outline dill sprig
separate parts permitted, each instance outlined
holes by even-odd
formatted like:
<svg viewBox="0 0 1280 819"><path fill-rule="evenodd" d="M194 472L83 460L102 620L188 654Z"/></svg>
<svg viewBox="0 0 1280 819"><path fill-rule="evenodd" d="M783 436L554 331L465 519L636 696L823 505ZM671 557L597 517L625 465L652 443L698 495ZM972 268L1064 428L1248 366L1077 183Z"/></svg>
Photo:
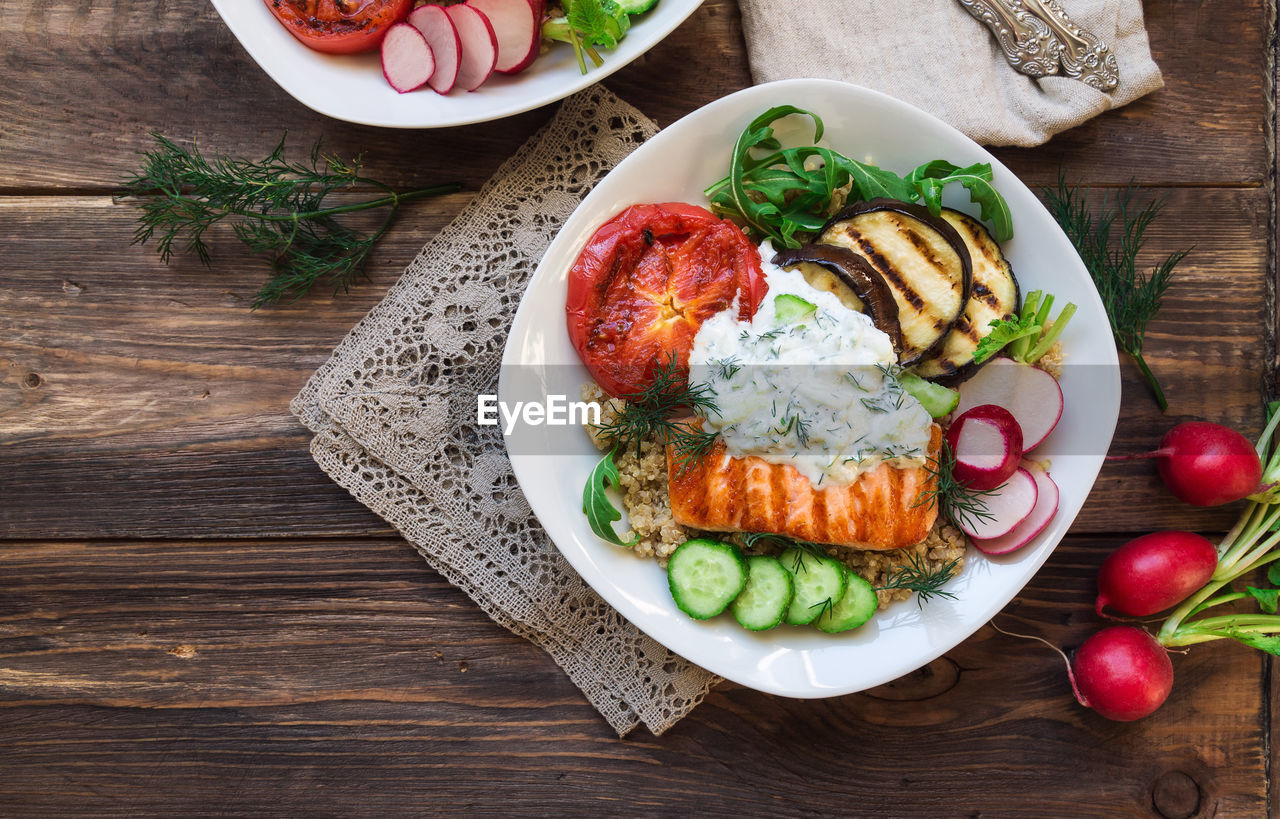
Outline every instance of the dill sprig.
<svg viewBox="0 0 1280 819"><path fill-rule="evenodd" d="M1081 188L1068 186L1060 171L1057 188L1044 190L1046 206L1073 244L1093 279L1106 310L1117 346L1135 359L1162 412L1169 406L1162 389L1143 356L1143 345L1147 324L1160 308L1162 297L1169 286L1174 268L1188 255L1189 251L1174 252L1153 268L1148 276L1138 271L1137 258L1145 241L1145 232L1163 207L1163 199L1148 200L1145 204L1137 203L1137 187L1131 184L1111 199L1104 199L1095 212Z"/></svg>
<svg viewBox="0 0 1280 819"><path fill-rule="evenodd" d="M233 232L252 252L270 260L275 273L254 298L253 309L286 300L295 301L321 281L344 293L362 273L370 250L390 226L402 201L457 191L461 186L453 183L398 194L387 185L360 175L361 158L347 161L321 153L318 141L311 150L309 165L285 161L283 139L265 159L257 162L238 158L205 158L196 147L186 148L159 134L153 134L157 148L144 154L142 168L124 180L124 195L137 197L142 214L132 242L139 245L155 238L160 258L167 263L177 248L195 254L205 266L210 266L211 256L204 234L212 225L228 218L234 219ZM338 222L335 216L376 208L389 208L385 219L373 233L360 232ZM332 193L363 184L383 190L386 195L369 201L326 207L323 201Z"/></svg>
<svg viewBox="0 0 1280 819"><path fill-rule="evenodd" d="M896 567L892 570L879 590L890 590L901 589L913 591L917 594L917 602L920 607L933 598L955 599L955 594L941 588L953 578L959 561L955 559L936 567L931 567L917 554L913 553L909 558L907 563Z"/></svg>
<svg viewBox="0 0 1280 819"><path fill-rule="evenodd" d="M784 549L788 547L794 547L815 556L826 556L826 546L815 542L796 539L777 533L755 532L745 532L738 535L739 543L745 548L751 549L763 542L772 541Z"/></svg>
<svg viewBox="0 0 1280 819"><path fill-rule="evenodd" d="M937 504L942 515L957 525L972 525L978 522L995 520L988 509L985 499L993 494L994 490L977 490L970 488L966 482L956 479L954 475L955 457L944 438L938 457L927 457L925 467L932 479L933 487L922 491L912 508Z"/></svg>
<svg viewBox="0 0 1280 819"><path fill-rule="evenodd" d="M675 354L670 354L666 362L655 362L652 380L642 391L624 396L625 404L613 421L597 428L599 434L618 448L634 447L638 458L645 440L654 440L672 446L672 456L679 472L683 472L711 451L718 433L703 429L698 418L676 417L680 413L692 413L700 419L719 412L709 385L690 382L679 365Z"/></svg>

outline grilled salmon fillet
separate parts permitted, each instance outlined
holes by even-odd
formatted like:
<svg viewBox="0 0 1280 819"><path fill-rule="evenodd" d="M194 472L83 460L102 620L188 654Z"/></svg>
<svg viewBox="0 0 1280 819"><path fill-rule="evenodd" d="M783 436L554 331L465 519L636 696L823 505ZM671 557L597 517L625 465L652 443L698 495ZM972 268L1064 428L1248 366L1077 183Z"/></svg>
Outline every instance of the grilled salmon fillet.
<svg viewBox="0 0 1280 819"><path fill-rule="evenodd" d="M917 503L924 493L934 488L936 478L924 467L900 469L884 463L847 485L818 488L792 466L774 464L757 457L735 458L728 455L720 439L710 453L681 473L668 446L669 500L675 522L706 531L775 533L795 539L874 550L893 550L913 545L925 539L937 517L937 503ZM929 456L937 459L941 447L942 429L936 424L932 427Z"/></svg>

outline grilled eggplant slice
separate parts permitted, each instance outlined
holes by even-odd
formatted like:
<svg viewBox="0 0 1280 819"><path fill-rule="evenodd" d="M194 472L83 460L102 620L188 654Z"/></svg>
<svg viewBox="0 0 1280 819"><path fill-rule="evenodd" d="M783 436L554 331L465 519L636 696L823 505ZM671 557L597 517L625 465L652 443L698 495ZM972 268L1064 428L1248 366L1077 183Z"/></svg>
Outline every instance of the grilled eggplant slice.
<svg viewBox="0 0 1280 819"><path fill-rule="evenodd" d="M833 245L809 244L796 249L784 249L773 256L772 263L780 267L800 269L809 284L818 289L835 294L846 306L867 314L877 328L889 336L895 351L901 356L903 342L898 315L898 305L889 286L876 270L862 257L846 248Z"/></svg>
<svg viewBox="0 0 1280 819"><path fill-rule="evenodd" d="M963 313L945 339L941 348L918 364L914 371L922 377L950 386L963 382L977 372L981 365L974 364L972 358L980 340L990 333L990 323L996 319L1011 318L1017 313L1020 298L1019 287L1011 266L993 237L981 222L966 214L950 209L943 209L941 216L954 227L967 246L972 262L973 281L972 292Z"/></svg>
<svg viewBox="0 0 1280 819"><path fill-rule="evenodd" d="M971 293L972 265L966 243L948 222L931 214L926 207L891 199L872 199L844 208L825 225L818 242L845 247L866 259L888 284L897 304L903 343L899 363L905 367L914 365L941 347L950 330L962 313Z"/></svg>

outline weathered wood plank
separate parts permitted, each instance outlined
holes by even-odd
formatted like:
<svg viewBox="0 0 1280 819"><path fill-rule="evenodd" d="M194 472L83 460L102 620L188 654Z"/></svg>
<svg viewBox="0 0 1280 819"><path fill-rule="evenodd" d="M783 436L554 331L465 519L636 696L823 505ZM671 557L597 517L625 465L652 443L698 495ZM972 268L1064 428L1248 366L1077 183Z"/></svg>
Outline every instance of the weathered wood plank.
<svg viewBox="0 0 1280 819"><path fill-rule="evenodd" d="M404 811L439 805L470 813L526 811L813 814L903 815L922 811L1076 816L1082 804L1102 816L1149 812L1155 792L1199 806L1178 815L1258 815L1265 809L1259 656L1234 646L1204 646L1174 660L1178 681L1169 703L1144 722L1120 727L1074 704L1059 659L1046 649L984 629L944 658L886 687L829 700L799 702L726 685L661 739L643 732L620 743L545 654L497 627L395 539L313 541L25 543L0 544L0 804L14 809L172 812L217 804L220 810ZM1093 572L1116 539L1072 538L1001 618L1005 628L1041 634L1063 646L1076 645L1098 626L1090 605Z"/></svg>
<svg viewBox="0 0 1280 819"><path fill-rule="evenodd" d="M366 152L371 175L398 185L430 184L446 176L477 185L549 115L548 107L495 123L428 131L398 131L340 123L311 112L279 89L239 46L210 5L187 0L159 6L148 3L25 4L7 0L0 5L0 49L6 81L0 92L0 189L81 189L112 186L133 168L151 130L198 141L208 149L228 154L262 155L286 129L291 147L305 147L322 135L328 148L344 156ZM1036 150L1004 150L999 154L1031 182L1051 182L1060 164L1087 182L1121 184L1132 178L1161 185L1261 183L1268 159L1263 145L1264 0L1176 2L1163 0L1144 4L1155 55L1165 74L1167 88L1121 111L1110 112ZM737 5L730 0L711 0L646 56L609 78L605 83L664 125L705 103L750 84Z"/></svg>
<svg viewBox="0 0 1280 819"><path fill-rule="evenodd" d="M209 272L187 258L166 269L149 248L127 248L135 211L94 197L0 198L0 234L9 237L0 283L0 421L0 535L15 538L122 536L197 537L263 534L348 534L388 530L319 474L306 452L306 433L288 414L287 403L351 325L381 297L400 269L467 198L461 194L411 204L371 261L373 280L336 299L322 293L285 308L251 313L245 306L264 275L262 263L246 258L225 235L215 245L219 268ZM1266 202L1262 189L1176 189L1151 234L1151 257L1195 244L1196 251L1180 268L1165 307L1150 329L1147 355L1171 399L1170 417L1161 418L1131 363L1125 365L1124 411L1113 450L1123 454L1150 449L1175 418L1208 418L1237 425L1252 436L1260 427L1260 392L1265 374L1264 325ZM1179 504L1160 490L1150 463L1108 464L1077 531L1139 530L1158 525L1207 530L1227 528L1234 512L1195 510Z"/></svg>

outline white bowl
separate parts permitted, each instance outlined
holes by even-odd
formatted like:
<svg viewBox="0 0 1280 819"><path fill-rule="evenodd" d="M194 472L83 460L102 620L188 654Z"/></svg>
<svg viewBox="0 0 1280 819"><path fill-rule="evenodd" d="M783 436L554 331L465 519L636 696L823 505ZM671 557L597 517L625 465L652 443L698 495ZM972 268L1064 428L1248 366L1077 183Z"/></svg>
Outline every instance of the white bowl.
<svg viewBox="0 0 1280 819"><path fill-rule="evenodd" d="M554 102L601 80L631 62L659 42L696 10L703 0L662 0L650 11L634 18L632 27L615 51L601 51L605 64L582 75L569 45L558 44L516 76L493 75L477 92L457 90L442 96L426 88L402 95L393 90L382 75L378 53L330 56L303 46L275 19L262 0L212 0L215 8L248 53L278 85L307 107L332 118L368 125L403 128L435 128L482 122L510 116Z"/></svg>
<svg viewBox="0 0 1280 819"><path fill-rule="evenodd" d="M725 175L732 144L749 121L770 107L789 104L818 113L826 124L825 143L853 158L871 161L900 173L937 157L961 164L991 162L996 186L1011 207L1016 236L1002 245L1025 291L1038 288L1079 306L1062 339L1068 360L1061 382L1067 403L1058 427L1034 455L1052 461L1051 473L1061 490L1060 509L1050 524L1032 543L1010 556L990 558L971 549L963 572L946 586L957 599L936 599L919 608L914 600L894 604L860 629L840 635L784 626L762 634L745 631L728 616L697 622L675 609L662 570L653 562L594 537L581 511L582 488L600 456L580 429L563 438L525 427L507 438L513 469L531 506L557 547L586 581L619 612L659 642L693 662L745 686L780 695L805 698L841 695L879 685L923 666L970 636L1013 598L1041 566L1071 525L1094 483L1115 428L1121 396L1118 363L1103 305L1072 245L1031 191L985 150L948 125L896 99L859 87L826 80L788 80L746 89L703 107L664 130L623 161L585 198L547 250L518 309L505 351L499 398L507 402L527 397L529 382L544 392L576 396L588 377L568 339L564 310L567 271L593 230L625 206L642 202L683 201L703 204L702 189ZM948 191L945 204L978 215L963 189ZM790 129L802 139L813 135L804 121L794 117Z"/></svg>

